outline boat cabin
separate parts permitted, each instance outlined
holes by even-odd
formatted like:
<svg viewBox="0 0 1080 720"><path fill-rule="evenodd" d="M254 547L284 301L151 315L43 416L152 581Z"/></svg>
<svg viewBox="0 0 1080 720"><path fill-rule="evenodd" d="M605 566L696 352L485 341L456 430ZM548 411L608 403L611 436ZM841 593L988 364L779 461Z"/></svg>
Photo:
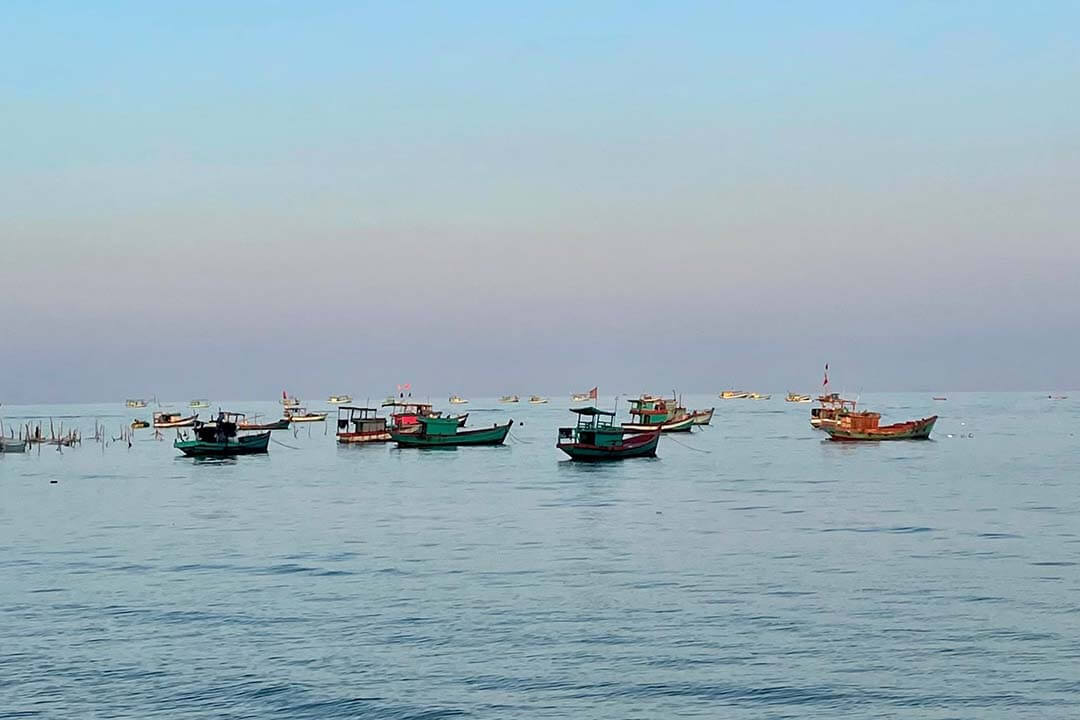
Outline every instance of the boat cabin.
<svg viewBox="0 0 1080 720"><path fill-rule="evenodd" d="M165 423L178 421L183 419L182 413L176 412L164 412L160 411L154 413L153 418L155 422L163 422Z"/></svg>
<svg viewBox="0 0 1080 720"><path fill-rule="evenodd" d="M378 417L376 408L369 408L350 406L340 406L338 409L337 426L339 434L346 433L378 433L385 432L387 423L386 418Z"/></svg>
<svg viewBox="0 0 1080 720"><path fill-rule="evenodd" d="M388 407L392 408L390 416L391 424L394 428L405 428L415 426L421 417L434 417L438 414L434 413L430 404L407 401L390 400L383 403L382 407Z"/></svg>
<svg viewBox="0 0 1080 720"><path fill-rule="evenodd" d="M642 424L661 424L675 418L674 407L676 403L656 396L644 395L640 398L628 400L631 406L630 414L636 417L635 422Z"/></svg>
<svg viewBox="0 0 1080 720"><path fill-rule="evenodd" d="M455 435L459 426L457 418L447 417L418 416L417 420L422 426L421 433L425 435Z"/></svg>
<svg viewBox="0 0 1080 720"><path fill-rule="evenodd" d="M237 436L237 423L245 417L240 413L233 413L219 412L216 420L208 422L195 421L194 432L198 440L204 442L221 443Z"/></svg>
<svg viewBox="0 0 1080 720"><path fill-rule="evenodd" d="M623 427L614 424L615 412L602 410L592 406L583 408L573 408L569 410L577 415L577 422L575 427L559 428L559 443L566 441L601 447L618 445L622 440L624 433Z"/></svg>
<svg viewBox="0 0 1080 720"><path fill-rule="evenodd" d="M858 432L879 429L880 414L875 412L865 412L846 412L839 415L836 426L844 430L856 431Z"/></svg>

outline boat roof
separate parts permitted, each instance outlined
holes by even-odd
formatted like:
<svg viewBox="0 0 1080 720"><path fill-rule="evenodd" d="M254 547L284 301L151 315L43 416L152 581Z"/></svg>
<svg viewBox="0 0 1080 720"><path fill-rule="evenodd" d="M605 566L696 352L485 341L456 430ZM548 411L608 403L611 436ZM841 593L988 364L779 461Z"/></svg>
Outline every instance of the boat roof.
<svg viewBox="0 0 1080 720"><path fill-rule="evenodd" d="M433 406L429 403L422 402L404 401L395 400L382 403L382 407L424 407L429 408Z"/></svg>
<svg viewBox="0 0 1080 720"><path fill-rule="evenodd" d="M343 410L354 411L362 411L377 412L378 408L368 407L363 407L347 405L342 405L338 407L339 411Z"/></svg>
<svg viewBox="0 0 1080 720"><path fill-rule="evenodd" d="M617 414L614 412L599 409L593 406L582 408L571 408L570 411L579 415L592 416L608 416L613 417Z"/></svg>

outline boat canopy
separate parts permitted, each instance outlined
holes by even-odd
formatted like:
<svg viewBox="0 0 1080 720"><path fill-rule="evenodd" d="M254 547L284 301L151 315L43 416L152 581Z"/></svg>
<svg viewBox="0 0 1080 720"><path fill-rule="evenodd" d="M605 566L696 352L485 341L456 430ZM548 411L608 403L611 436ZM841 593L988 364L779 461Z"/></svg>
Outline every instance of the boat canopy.
<svg viewBox="0 0 1080 720"><path fill-rule="evenodd" d="M605 416L614 417L616 413L612 411L607 411L599 409L593 406L582 408L571 408L570 411L579 415L592 416Z"/></svg>

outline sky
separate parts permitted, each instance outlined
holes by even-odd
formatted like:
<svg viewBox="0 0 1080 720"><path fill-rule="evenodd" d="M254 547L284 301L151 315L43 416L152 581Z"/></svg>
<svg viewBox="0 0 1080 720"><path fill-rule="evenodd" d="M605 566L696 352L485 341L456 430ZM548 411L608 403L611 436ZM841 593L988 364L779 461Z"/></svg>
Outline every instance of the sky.
<svg viewBox="0 0 1080 720"><path fill-rule="evenodd" d="M1080 3L506 2L10 2L0 19L0 402L107 401L131 396L273 398L284 388L301 395L385 393L404 381L426 394L563 394L592 387L710 393L727 387L812 391L827 361L837 384L869 390L1054 390L1080 387L1080 34Z"/></svg>

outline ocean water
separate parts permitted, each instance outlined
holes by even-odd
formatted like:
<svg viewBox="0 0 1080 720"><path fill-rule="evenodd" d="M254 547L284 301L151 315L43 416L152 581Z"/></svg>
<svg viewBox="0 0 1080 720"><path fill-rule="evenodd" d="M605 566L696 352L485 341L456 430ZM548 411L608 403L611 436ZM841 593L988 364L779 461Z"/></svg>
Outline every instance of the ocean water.
<svg viewBox="0 0 1080 720"><path fill-rule="evenodd" d="M193 462L141 430L130 449L123 442L0 456L0 716L58 718L843 718L1080 718L1080 396L1054 402L1038 394L955 394L935 403L928 394L863 395L889 421L941 414L932 442L834 445L807 426L808 405L687 397L688 406L718 406L713 426L690 435L662 437L658 459L592 466L571 464L553 447L558 426L569 422L565 398L543 407L472 399L470 425L517 420L507 447L427 451L335 446L331 424L276 434L269 455L224 462ZM139 411L103 406L3 407L6 421L42 415L91 432L96 417L114 434ZM225 403L226 408L275 414L275 403Z"/></svg>

